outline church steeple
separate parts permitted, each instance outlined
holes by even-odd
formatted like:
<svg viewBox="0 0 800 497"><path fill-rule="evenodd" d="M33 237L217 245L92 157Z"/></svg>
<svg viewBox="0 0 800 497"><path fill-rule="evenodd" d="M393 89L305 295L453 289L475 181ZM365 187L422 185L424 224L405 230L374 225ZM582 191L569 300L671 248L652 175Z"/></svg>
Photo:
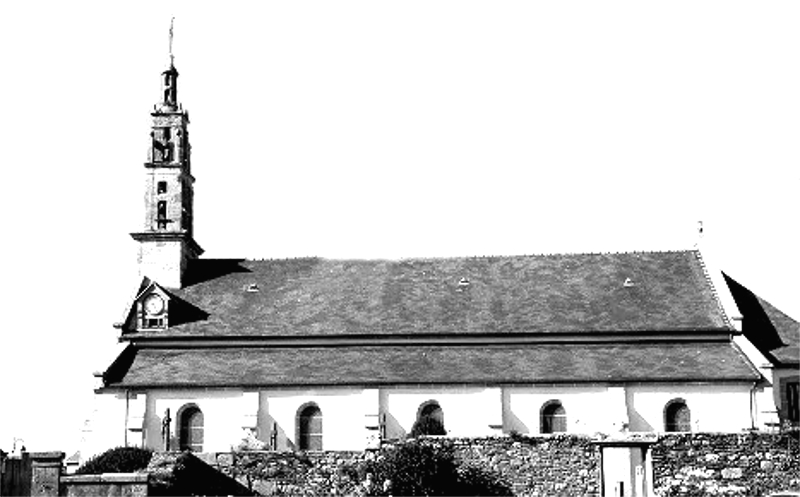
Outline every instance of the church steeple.
<svg viewBox="0 0 800 497"><path fill-rule="evenodd" d="M180 105L177 100L177 79L179 74L171 60L170 67L163 72L162 73L162 92L163 98L160 106L165 109L176 110L180 110Z"/></svg>
<svg viewBox="0 0 800 497"><path fill-rule="evenodd" d="M174 18L172 18L169 33L169 68L162 72L162 96L161 107L170 110L179 110L180 106L177 100L177 79L179 74L174 65L173 42L173 36Z"/></svg>
<svg viewBox="0 0 800 497"><path fill-rule="evenodd" d="M172 25L170 31L170 65L162 74L162 100L156 104L152 113L151 144L147 161L144 165L145 178L144 185L144 221L142 230L130 234L139 244L139 273L167 287L178 288L182 285L187 261L199 256L203 251L193 238L193 190L194 178L191 174L191 151L188 132L189 117L177 99L177 82L178 72L175 68L172 53Z"/></svg>

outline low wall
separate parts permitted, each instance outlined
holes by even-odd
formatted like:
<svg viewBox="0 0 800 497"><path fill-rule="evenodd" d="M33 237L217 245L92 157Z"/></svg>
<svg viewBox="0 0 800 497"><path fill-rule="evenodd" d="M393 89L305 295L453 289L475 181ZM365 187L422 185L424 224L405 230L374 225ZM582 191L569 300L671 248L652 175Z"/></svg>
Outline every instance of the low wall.
<svg viewBox="0 0 800 497"><path fill-rule="evenodd" d="M664 435L652 447L654 486L657 495L666 497L677 496L723 495L732 496L759 496L782 490L800 490L800 447L798 443L798 432L785 434L748 433L744 434L686 434Z"/></svg>
<svg viewBox="0 0 800 497"><path fill-rule="evenodd" d="M144 473L106 473L108 474L61 476L61 495L71 497L88 497L92 496L115 497L144 497L148 495L148 474Z"/></svg>
<svg viewBox="0 0 800 497"><path fill-rule="evenodd" d="M385 446L378 450L359 452L314 452L304 453L257 451L195 454L183 453L155 453L145 474L62 476L62 492L69 496L100 495L121 496L210 494L210 488L222 495L328 495L365 494L364 484L367 479L367 468L395 446ZM740 496L759 496L782 490L800 490L800 444L797 432L788 434L747 433L743 434L662 434L650 447L655 495L660 497L713 495ZM423 439L423 443L451 447L460 464L477 468L496 474L517 495L542 496L596 496L600 494L601 471L600 448L590 437L571 435L521 436L462 439L432 437Z"/></svg>
<svg viewBox="0 0 800 497"><path fill-rule="evenodd" d="M149 477L149 496L215 495L244 496L254 495L253 493L236 481L204 462L202 453L197 455L187 452L163 452L154 454L150 461L147 470Z"/></svg>
<svg viewBox="0 0 800 497"><path fill-rule="evenodd" d="M599 451L587 436L558 435L543 437L507 437L468 439L428 438L425 443L451 445L462 464L490 471L496 474L511 487L516 495L532 495L587 496L599 494ZM201 456L208 464L262 495L310 495L351 493L355 487L362 485L365 478L364 467L366 462L381 457L381 452L391 448L385 447L379 451L357 452L325 452L304 454L254 451L248 452L205 454Z"/></svg>

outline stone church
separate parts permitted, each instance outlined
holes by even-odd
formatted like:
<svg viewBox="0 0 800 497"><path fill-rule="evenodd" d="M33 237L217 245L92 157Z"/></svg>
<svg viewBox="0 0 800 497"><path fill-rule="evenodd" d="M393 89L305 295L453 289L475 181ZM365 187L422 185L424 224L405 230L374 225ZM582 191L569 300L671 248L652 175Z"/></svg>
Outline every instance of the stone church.
<svg viewBox="0 0 800 497"><path fill-rule="evenodd" d="M279 260L204 259L193 231L193 178L187 113L178 101L178 72L172 63L162 76L162 94L152 113L151 146L143 169L144 219L140 230L131 234L138 245L141 283L118 330L126 348L99 377L92 437L103 442L95 451L118 445L142 445L159 450L227 451L248 436L264 447L282 450L360 450L409 436L416 425L433 424L447 436L487 436L512 434L664 432L677 431L738 432L797 421L797 378L800 325L737 284L732 295L721 273L710 268L699 251L564 254L394 260L333 260L318 258Z"/></svg>

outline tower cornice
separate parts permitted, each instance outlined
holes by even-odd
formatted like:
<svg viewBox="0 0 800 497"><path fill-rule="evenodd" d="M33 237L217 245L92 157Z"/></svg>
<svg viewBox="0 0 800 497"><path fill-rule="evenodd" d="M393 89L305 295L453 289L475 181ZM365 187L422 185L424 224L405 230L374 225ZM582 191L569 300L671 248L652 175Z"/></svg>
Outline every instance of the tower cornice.
<svg viewBox="0 0 800 497"><path fill-rule="evenodd" d="M205 251L189 234L185 232L155 231L145 231L141 232L133 232L129 234L136 242L168 242L172 241L179 242L183 242L195 257L200 255Z"/></svg>
<svg viewBox="0 0 800 497"><path fill-rule="evenodd" d="M169 107L159 108L158 105L165 105L163 104L157 104L154 111L150 113L152 117L171 116L179 116L185 118L187 123L189 122L189 115L188 111L184 110L181 104L177 104L177 107L173 108Z"/></svg>

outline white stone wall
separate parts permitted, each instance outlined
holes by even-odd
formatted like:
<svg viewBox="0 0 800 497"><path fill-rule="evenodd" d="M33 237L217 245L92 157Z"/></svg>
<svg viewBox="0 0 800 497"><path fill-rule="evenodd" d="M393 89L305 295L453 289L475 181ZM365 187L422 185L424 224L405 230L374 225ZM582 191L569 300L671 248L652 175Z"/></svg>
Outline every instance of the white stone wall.
<svg viewBox="0 0 800 497"><path fill-rule="evenodd" d="M750 398L752 385L743 384L729 385L695 385L679 384L669 385L643 384L627 386L628 398L628 408L631 419L630 431L664 431L664 409L668 402L677 398L683 399L691 411L692 432L740 432L752 426Z"/></svg>
<svg viewBox="0 0 800 497"><path fill-rule="evenodd" d="M185 264L185 258L181 241L149 241L139 243L139 255L138 265L141 276L145 276L168 288L180 288L182 269Z"/></svg>
<svg viewBox="0 0 800 497"><path fill-rule="evenodd" d="M245 428L255 428L256 418L258 410L258 394L234 389L202 390L176 389L174 390L155 390L147 393L147 399L145 419L145 438L147 446L163 450L164 446L161 433L163 419L167 409L170 410L171 423L170 429L173 440L172 450L178 450L179 428L179 410L190 403L195 405L203 412L204 431L203 451L228 451L242 440Z"/></svg>
<svg viewBox="0 0 800 497"><path fill-rule="evenodd" d="M296 447L298 432L298 416L301 409L312 403L318 406L322 414L323 450L362 450L366 447L368 435L364 415L374 410L374 396L369 395L369 391L361 388L333 388L331 389L301 390L276 389L262 391L260 397L261 412L258 418L265 420L269 425L259 427L259 433L267 433L271 428L271 423L276 423L278 428L278 449L292 449Z"/></svg>
<svg viewBox="0 0 800 497"><path fill-rule="evenodd" d="M126 440L126 404L125 393L119 394L103 394L95 395L93 399L93 410L84 427L79 449L82 461L86 461L93 456L101 453L108 449L120 446L131 445L138 445L136 441Z"/></svg>
<svg viewBox="0 0 800 497"><path fill-rule="evenodd" d="M500 386L411 386L370 389L361 388L267 389L256 392L239 389L181 389L155 390L135 395L99 394L92 439L102 441L101 451L116 445L144 445L161 451L164 447L161 431L164 413L170 409L172 449L178 449L180 409L189 404L195 404L204 415L204 452L227 451L239 444L250 429L263 441L269 444L273 428L277 428L277 449L295 450L298 436L298 416L301 409L315 403L322 412L324 450L361 450L376 444L382 425L386 439L403 438L410 432L422 405L433 400L441 407L448 437L481 437L513 432L539 435L542 406L551 401L558 400L566 410L567 432L580 434L664 431L664 408L672 399L684 399L691 412L692 431L717 432L740 432L751 427L751 385L673 384L635 384L625 386L603 385Z"/></svg>
<svg viewBox="0 0 800 497"><path fill-rule="evenodd" d="M416 420L421 406L426 402L433 401L437 402L443 411L444 426L448 436L460 437L477 436L489 436L499 434L502 423L502 395L500 387L439 387L421 386L417 387L395 387L380 389L380 410L386 421L386 438L401 438L410 432Z"/></svg>
<svg viewBox="0 0 800 497"><path fill-rule="evenodd" d="M148 169L145 179L144 191L145 217L143 224L143 231L158 231L157 220L157 202L162 200L167 202L166 218L172 221L167 227L166 231L179 231L186 228L182 226L183 188L181 181L183 172L178 168L168 168L161 167ZM167 182L167 192L162 194L157 194L157 185L159 181Z"/></svg>
<svg viewBox="0 0 800 497"><path fill-rule="evenodd" d="M504 408L505 430L526 434L541 434L541 410L547 402L558 400L566 410L567 431L573 433L586 433L619 431L621 422L625 422L625 399L619 390L603 386L575 386L553 385L554 386L506 387L504 394Z"/></svg>

